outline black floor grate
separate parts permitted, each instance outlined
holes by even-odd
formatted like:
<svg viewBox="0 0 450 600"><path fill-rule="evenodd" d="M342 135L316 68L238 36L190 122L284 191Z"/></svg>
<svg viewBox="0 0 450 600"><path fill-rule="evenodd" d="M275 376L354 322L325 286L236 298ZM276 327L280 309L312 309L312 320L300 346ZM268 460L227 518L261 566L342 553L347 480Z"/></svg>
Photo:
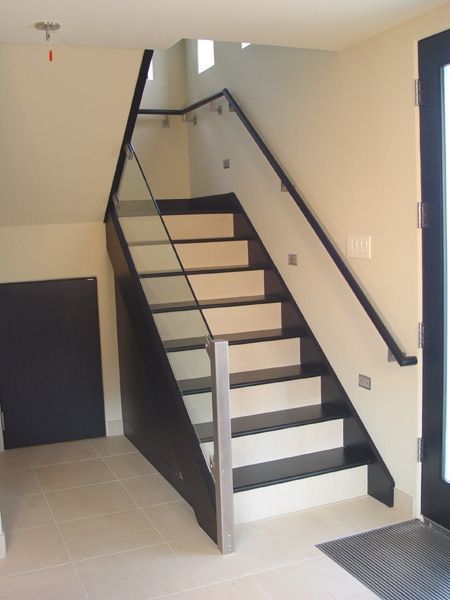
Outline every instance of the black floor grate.
<svg viewBox="0 0 450 600"><path fill-rule="evenodd" d="M450 600L450 536L436 529L427 526L415 519L364 533L317 545L319 549L341 566L377 595L384 600Z"/></svg>

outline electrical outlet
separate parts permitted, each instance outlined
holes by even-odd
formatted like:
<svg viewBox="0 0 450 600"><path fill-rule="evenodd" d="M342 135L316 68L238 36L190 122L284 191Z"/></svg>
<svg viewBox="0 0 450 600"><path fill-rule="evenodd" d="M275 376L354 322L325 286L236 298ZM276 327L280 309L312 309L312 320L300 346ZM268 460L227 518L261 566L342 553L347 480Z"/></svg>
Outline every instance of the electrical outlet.
<svg viewBox="0 0 450 600"><path fill-rule="evenodd" d="M361 374L359 374L359 386L365 389L370 390L371 390L371 378L368 376Z"/></svg>
<svg viewBox="0 0 450 600"><path fill-rule="evenodd" d="M228 158L223 160L223 168L225 169L229 169L230 167L230 159Z"/></svg>
<svg viewBox="0 0 450 600"><path fill-rule="evenodd" d="M298 264L297 254L288 254L288 265L295 266L299 265Z"/></svg>

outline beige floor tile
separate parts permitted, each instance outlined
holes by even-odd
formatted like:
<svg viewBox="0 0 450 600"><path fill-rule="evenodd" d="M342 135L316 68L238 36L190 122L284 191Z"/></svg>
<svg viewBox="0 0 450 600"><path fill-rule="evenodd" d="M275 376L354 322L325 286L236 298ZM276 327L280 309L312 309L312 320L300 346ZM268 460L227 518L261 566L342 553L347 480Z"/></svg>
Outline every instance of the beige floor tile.
<svg viewBox="0 0 450 600"><path fill-rule="evenodd" d="M402 513L392 508L389 508L371 497L364 497L311 510L311 514L319 523L318 527L320 527L325 535L320 541L339 538L398 522L404 519Z"/></svg>
<svg viewBox="0 0 450 600"><path fill-rule="evenodd" d="M27 449L21 448L17 448L0 452L0 472L15 470L21 470L30 468L30 464L26 450Z"/></svg>
<svg viewBox="0 0 450 600"><path fill-rule="evenodd" d="M44 495L41 493L2 501L0 508L5 531L9 532L18 529L24 529L41 526L53 523L53 518Z"/></svg>
<svg viewBox="0 0 450 600"><path fill-rule="evenodd" d="M87 590L90 600L145 600L159 596L195 587L195 581L180 564L170 549L166 544L85 561L76 564L83 583Z"/></svg>
<svg viewBox="0 0 450 600"><path fill-rule="evenodd" d="M306 583L299 574L298 570L295 565L275 569L249 576L189 591L178 593L169 598L176 600L305 600L335 600L328 592L315 584Z"/></svg>
<svg viewBox="0 0 450 600"><path fill-rule="evenodd" d="M54 492L50 492L46 494L47 498L55 517L56 521L60 522L102 515L131 509L135 508L135 504L128 494L123 488L119 482L104 483L106 484L93 485Z"/></svg>
<svg viewBox="0 0 450 600"><path fill-rule="evenodd" d="M39 467L94 458L98 458L98 453L88 440L79 440L70 442L58 443L29 447L27 450L30 462L33 467Z"/></svg>
<svg viewBox="0 0 450 600"><path fill-rule="evenodd" d="M49 567L68 562L69 558L62 539L55 525L48 526L31 529L14 531L8 534L6 540L7 548L6 557L0 560L0 577L11 575L26 571Z"/></svg>
<svg viewBox="0 0 450 600"><path fill-rule="evenodd" d="M61 524L60 529L73 560L78 560L125 551L152 545L163 543L164 541L156 530L149 522L140 510L134 510L125 512L79 520Z"/></svg>
<svg viewBox="0 0 450 600"><path fill-rule="evenodd" d="M363 531L381 527L400 522L406 519L403 513L393 508L388 507L370 496L366 496L343 504L341 511L348 510L350 514L349 519L353 521Z"/></svg>
<svg viewBox="0 0 450 600"><path fill-rule="evenodd" d="M314 546L312 540L311 523L305 514L301 522L298 517L295 521L287 518L277 519L238 526L236 530L236 551L233 555L221 556L215 544L203 533L193 537L171 542L170 544L182 562L195 579L202 585L214 583L246 575L299 561L320 553Z"/></svg>
<svg viewBox="0 0 450 600"><path fill-rule="evenodd" d="M135 446L124 436L112 436L110 437L98 438L90 440L90 441L97 451L103 456L109 456L131 452L135 452L136 450Z"/></svg>
<svg viewBox="0 0 450 600"><path fill-rule="evenodd" d="M322 555L317 558L300 564L297 567L301 575L301 579L307 584L316 586L320 585L324 589L332 596L334 600L352 600L363 594L371 593L367 588L328 557Z"/></svg>
<svg viewBox="0 0 450 600"><path fill-rule="evenodd" d="M139 476L143 476L156 473L156 470L151 463L144 458L141 454L136 452L136 453L123 454L105 458L105 461L117 478L121 479Z"/></svg>
<svg viewBox="0 0 450 600"><path fill-rule="evenodd" d="M3 499L17 497L26 495L36 493L41 491L37 480L32 470L24 470L22 471L11 471L0 473L0 500Z"/></svg>
<svg viewBox="0 0 450 600"><path fill-rule="evenodd" d="M348 600L379 600L380 597L377 595L368 590L367 591L354 595L347 599Z"/></svg>
<svg viewBox="0 0 450 600"><path fill-rule="evenodd" d="M192 508L183 500L180 501L163 504L150 507L143 509L147 515L166 541L171 541L195 535L201 532Z"/></svg>
<svg viewBox="0 0 450 600"><path fill-rule="evenodd" d="M73 566L71 565L66 565L29 573L6 578L1 581L0 588L0 600L85 600L86 596Z"/></svg>
<svg viewBox="0 0 450 600"><path fill-rule="evenodd" d="M83 461L37 468L34 471L44 491L51 491L92 484L107 482L116 479L102 459L84 460Z"/></svg>
<svg viewBox="0 0 450 600"><path fill-rule="evenodd" d="M179 495L176 491L161 475L156 473L148 476L123 480L123 484L141 507L146 507L181 499Z"/></svg>
<svg viewBox="0 0 450 600"><path fill-rule="evenodd" d="M315 522L316 543L320 543L359 533L362 529L350 517L349 513L340 514L336 509L336 505L329 505L308 511L309 515Z"/></svg>

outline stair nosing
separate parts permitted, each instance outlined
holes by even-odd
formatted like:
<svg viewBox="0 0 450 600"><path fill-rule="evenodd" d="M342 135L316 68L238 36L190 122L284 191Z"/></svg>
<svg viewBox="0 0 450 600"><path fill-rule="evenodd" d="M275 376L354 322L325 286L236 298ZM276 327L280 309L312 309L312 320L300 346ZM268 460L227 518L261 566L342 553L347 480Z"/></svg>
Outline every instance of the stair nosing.
<svg viewBox="0 0 450 600"><path fill-rule="evenodd" d="M252 241L256 239L252 236L246 235L238 236L206 237L208 238L175 238L171 240L174 245L180 244L203 243L223 243L243 241Z"/></svg>
<svg viewBox="0 0 450 600"><path fill-rule="evenodd" d="M301 379L305 379L322 376L327 373L326 367L322 364L314 364L312 365L291 365L287 367L276 367L265 369L244 371L230 374L230 389L238 389L244 387L251 387L255 386L294 380ZM184 396L190 395L211 392L211 377L203 377L177 381L181 391ZM233 377L243 376L251 373L261 373L261 379L255 379L245 380L233 383ZM299 373L287 374L276 377L276 372L285 369L294 368L304 369ZM197 387L190 389L183 389L183 384L190 381L198 381L202 383ZM263 376L264 372L267 374L272 371L272 376Z"/></svg>
<svg viewBox="0 0 450 600"><path fill-rule="evenodd" d="M138 274L140 278L151 278L175 276L184 276L185 272L187 276L194 275L202 275L226 273L233 273L255 271L261 270L262 271L266 271L271 269L270 265L266 264L250 264L248 265L237 265L235 266L231 265L220 267L186 268L184 270L160 272L139 272Z"/></svg>
<svg viewBox="0 0 450 600"><path fill-rule="evenodd" d="M297 456L260 463L238 467L233 469L233 474L236 474L241 469L246 469L250 470L253 466L257 468L263 465L270 466L270 464L293 462L301 457L313 458L314 456L331 457L336 454L336 451L341 451L354 459L350 464L343 463L319 469L311 470L272 479L266 478L263 481L238 485L234 483L233 488L234 493L238 493L289 482L341 471L367 465L372 462L368 457L358 454L351 450L341 447Z"/></svg>
<svg viewBox="0 0 450 600"><path fill-rule="evenodd" d="M271 295L252 296L235 298L223 298L207 300L197 299L197 302L176 305L175 303L159 304L154 305L148 304L153 314L172 312L178 312L199 309L206 309L223 308L239 306L268 304L285 302L289 300L288 296L283 294L273 294Z"/></svg>
<svg viewBox="0 0 450 600"><path fill-rule="evenodd" d="M220 334L214 335L214 339L223 339L227 340L230 346L242 345L255 343L275 341L286 339L305 338L308 334L306 328L300 327L285 328L293 330L284 332L280 327L279 331L282 333L278 334L270 335L269 332L278 331L278 329L268 330L259 330L244 332L240 335L248 334L248 337L234 340L229 338L237 334ZM166 352L179 352L204 348L206 345L205 337L198 337L196 338L186 338L193 341L185 346L180 345L171 348L166 346L166 342L176 342L181 343L184 339L176 340L169 340L163 341ZM267 334L260 337L250 337L262 331L267 332Z"/></svg>
<svg viewBox="0 0 450 600"><path fill-rule="evenodd" d="M349 415L349 411L343 403L339 407L331 409L325 404L314 404L288 409L283 409L279 411L273 411L240 417L231 418L232 439L265 433L279 431L287 429L343 419ZM267 416L268 420L272 417L276 417L282 414L286 415L304 412L312 411L316 408L321 409L322 415L312 416L305 418L299 418L283 423L268 424L262 427L243 429L239 431L233 431L233 425L246 420L250 421L258 417ZM208 428L212 428L213 422L194 424L200 443L207 443L213 441L213 434L203 435L199 435L198 427ZM327 415L326 410L331 410Z"/></svg>

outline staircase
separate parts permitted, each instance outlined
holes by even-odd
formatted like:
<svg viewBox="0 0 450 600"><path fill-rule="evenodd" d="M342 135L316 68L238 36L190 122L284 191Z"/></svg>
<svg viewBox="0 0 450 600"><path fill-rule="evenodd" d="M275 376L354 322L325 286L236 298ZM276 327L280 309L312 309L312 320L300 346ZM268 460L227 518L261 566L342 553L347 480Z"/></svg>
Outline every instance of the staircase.
<svg viewBox="0 0 450 600"><path fill-rule="evenodd" d="M235 522L245 522L369 494L392 507L394 482L345 392L234 193L217 196L179 200L158 200L157 206L170 239L162 241L160 217L147 201L121 201L118 215L121 229L152 316L199 444L208 465L212 455L213 427L211 409L211 383L209 362L205 349L205 325L215 337L228 340L230 357L230 406L232 421ZM151 461L153 452L145 452L145 440L135 442Z"/></svg>

